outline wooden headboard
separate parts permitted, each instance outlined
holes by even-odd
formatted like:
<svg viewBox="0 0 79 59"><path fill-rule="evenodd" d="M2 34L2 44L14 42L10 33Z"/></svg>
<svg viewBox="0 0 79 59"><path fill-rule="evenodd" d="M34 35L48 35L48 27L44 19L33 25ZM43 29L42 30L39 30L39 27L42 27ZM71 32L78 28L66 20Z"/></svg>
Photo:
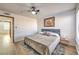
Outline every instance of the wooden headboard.
<svg viewBox="0 0 79 59"><path fill-rule="evenodd" d="M60 29L41 29L42 33L44 31L48 31L56 33L60 35Z"/></svg>

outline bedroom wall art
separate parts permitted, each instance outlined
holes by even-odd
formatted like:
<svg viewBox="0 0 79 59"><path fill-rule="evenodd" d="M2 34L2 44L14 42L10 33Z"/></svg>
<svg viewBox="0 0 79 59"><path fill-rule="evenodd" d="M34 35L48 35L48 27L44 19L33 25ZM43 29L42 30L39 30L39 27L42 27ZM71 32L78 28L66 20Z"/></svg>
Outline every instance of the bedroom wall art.
<svg viewBox="0 0 79 59"><path fill-rule="evenodd" d="M44 27L55 27L55 17L48 17L50 18L45 18L44 21Z"/></svg>

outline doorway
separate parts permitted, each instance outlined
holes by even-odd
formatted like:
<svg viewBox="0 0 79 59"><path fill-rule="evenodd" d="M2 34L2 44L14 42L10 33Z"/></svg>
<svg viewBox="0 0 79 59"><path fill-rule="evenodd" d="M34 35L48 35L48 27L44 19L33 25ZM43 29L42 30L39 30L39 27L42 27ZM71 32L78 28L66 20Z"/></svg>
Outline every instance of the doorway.
<svg viewBox="0 0 79 59"><path fill-rule="evenodd" d="M10 42L14 42L14 18L9 16L3 16L3 15L0 15L0 37L3 37L4 38L5 37L7 42L8 41L9 42L10 41ZM0 41L5 41L2 38L0 38ZM9 38L7 39L7 38ZM10 39L8 40L8 39Z"/></svg>

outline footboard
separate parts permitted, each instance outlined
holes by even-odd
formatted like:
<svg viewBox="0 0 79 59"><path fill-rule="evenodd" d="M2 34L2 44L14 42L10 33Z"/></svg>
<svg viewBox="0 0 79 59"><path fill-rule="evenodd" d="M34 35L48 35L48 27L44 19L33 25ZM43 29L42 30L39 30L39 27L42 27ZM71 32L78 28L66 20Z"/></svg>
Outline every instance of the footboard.
<svg viewBox="0 0 79 59"><path fill-rule="evenodd" d="M24 39L24 43L28 45L32 48L39 53L43 55L45 55L49 54L49 52L48 47L47 47L44 45L35 41L30 39L26 37Z"/></svg>

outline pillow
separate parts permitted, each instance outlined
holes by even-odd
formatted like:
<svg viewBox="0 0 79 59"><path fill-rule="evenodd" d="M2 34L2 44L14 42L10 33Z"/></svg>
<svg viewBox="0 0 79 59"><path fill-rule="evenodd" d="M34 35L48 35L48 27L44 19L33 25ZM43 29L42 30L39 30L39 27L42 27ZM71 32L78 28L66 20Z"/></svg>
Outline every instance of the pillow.
<svg viewBox="0 0 79 59"><path fill-rule="evenodd" d="M45 32L40 32L38 33L43 34Z"/></svg>
<svg viewBox="0 0 79 59"><path fill-rule="evenodd" d="M45 35L47 35L47 32L45 30L44 32L40 32L40 34Z"/></svg>
<svg viewBox="0 0 79 59"><path fill-rule="evenodd" d="M50 36L59 36L59 34L52 32L47 32L47 35Z"/></svg>

